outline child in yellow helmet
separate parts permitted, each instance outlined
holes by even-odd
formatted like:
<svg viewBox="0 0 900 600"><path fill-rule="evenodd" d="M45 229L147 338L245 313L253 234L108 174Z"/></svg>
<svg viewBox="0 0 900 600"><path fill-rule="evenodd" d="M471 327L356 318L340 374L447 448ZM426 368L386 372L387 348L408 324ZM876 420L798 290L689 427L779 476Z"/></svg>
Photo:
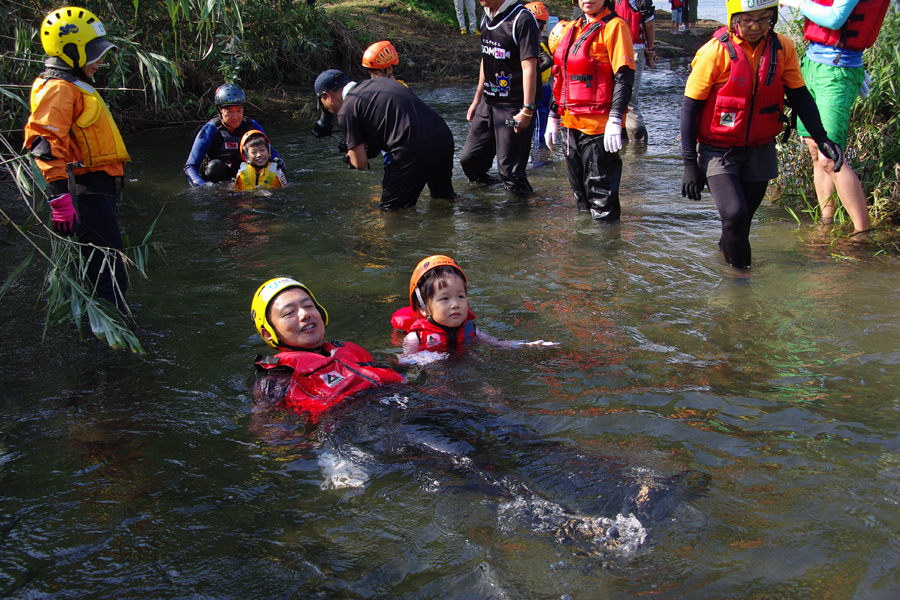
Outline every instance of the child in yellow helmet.
<svg viewBox="0 0 900 600"><path fill-rule="evenodd" d="M116 207L124 174L124 165L130 158L117 126L105 102L91 83L105 54L116 47L106 38L103 23L90 11L76 7L65 7L49 11L41 26L41 40L46 54L45 69L34 81L31 94L31 113L25 126L25 146L33 156L46 181L53 229L60 235L73 235L82 246L90 278L95 281L97 294L119 308L124 310L124 295L129 281L121 255L124 246L116 217ZM105 267L103 253L95 252L92 246L119 250L112 269Z"/></svg>
<svg viewBox="0 0 900 600"><path fill-rule="evenodd" d="M782 111L787 97L794 112L811 132L826 160L839 172L843 158L840 147L831 140L823 127L815 102L806 87L792 40L773 31L778 18L778 0L727 0L728 25L719 29L695 56L685 89L681 120L682 149L684 168L682 195L697 201L707 184L722 220L722 233L719 244L727 263L736 268L751 267L749 234L753 216L763 200L769 181L778 175L778 163L775 142L785 120Z"/></svg>

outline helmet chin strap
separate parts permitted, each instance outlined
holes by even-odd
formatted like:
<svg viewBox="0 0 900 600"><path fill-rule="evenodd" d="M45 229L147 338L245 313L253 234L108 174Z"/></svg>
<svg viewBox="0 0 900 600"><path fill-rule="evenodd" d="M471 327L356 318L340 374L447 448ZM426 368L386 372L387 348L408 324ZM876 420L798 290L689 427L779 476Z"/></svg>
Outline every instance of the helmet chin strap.
<svg viewBox="0 0 900 600"><path fill-rule="evenodd" d="M426 317L430 319L430 316L428 312L427 306L422 296L420 289L417 286L415 289L415 293L418 300Z"/></svg>

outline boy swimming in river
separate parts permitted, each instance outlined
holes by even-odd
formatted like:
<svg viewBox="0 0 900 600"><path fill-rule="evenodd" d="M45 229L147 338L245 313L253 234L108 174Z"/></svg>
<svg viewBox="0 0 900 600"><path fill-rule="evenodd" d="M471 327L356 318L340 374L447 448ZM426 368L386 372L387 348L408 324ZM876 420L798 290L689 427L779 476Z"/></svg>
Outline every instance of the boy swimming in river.
<svg viewBox="0 0 900 600"><path fill-rule="evenodd" d="M251 130L244 134L241 141L240 150L243 161L235 178L234 189L247 191L257 189L283 188L287 183L286 177L278 162L271 160L271 147L267 136L259 130Z"/></svg>
<svg viewBox="0 0 900 600"><path fill-rule="evenodd" d="M251 314L256 330L267 343L281 352L273 357L258 356L255 363L259 371L266 373L254 384L254 396L257 402L275 407L279 405L291 411L308 414L314 423L326 409L363 390L393 383L404 383L404 377L387 366L375 362L371 354L356 344L334 340L325 342L325 329L328 323L328 314L305 285L291 278L279 277L263 283L253 296Z"/></svg>
<svg viewBox="0 0 900 600"><path fill-rule="evenodd" d="M476 317L469 309L467 291L467 280L463 271L452 258L442 255L433 255L419 262L410 279L409 293L410 305L396 311L392 317L391 322L395 329L408 332L403 341L404 355L400 362L420 362L409 358L417 352L444 353L454 351L473 341L478 340L497 346L510 348L524 346L551 346L556 344L539 340L532 342L518 340L500 341L477 329L474 322Z"/></svg>

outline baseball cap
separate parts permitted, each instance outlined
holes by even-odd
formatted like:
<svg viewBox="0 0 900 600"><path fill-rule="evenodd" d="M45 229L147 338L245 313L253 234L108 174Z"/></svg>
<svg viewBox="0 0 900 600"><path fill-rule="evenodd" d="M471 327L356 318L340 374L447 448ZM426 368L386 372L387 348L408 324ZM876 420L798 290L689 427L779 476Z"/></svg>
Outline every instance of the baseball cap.
<svg viewBox="0 0 900 600"><path fill-rule="evenodd" d="M333 90L350 82L348 78L342 71L335 69L329 69L319 74L315 81L314 87L317 100L317 106L321 109L321 96L324 92Z"/></svg>

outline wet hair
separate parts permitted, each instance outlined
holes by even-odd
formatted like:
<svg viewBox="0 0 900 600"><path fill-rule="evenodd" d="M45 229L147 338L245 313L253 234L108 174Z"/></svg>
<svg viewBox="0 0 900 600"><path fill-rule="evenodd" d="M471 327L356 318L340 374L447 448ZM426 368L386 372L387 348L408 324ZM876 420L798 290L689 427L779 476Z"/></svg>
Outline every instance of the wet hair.
<svg viewBox="0 0 900 600"><path fill-rule="evenodd" d="M466 280L462 272L458 269L449 265L443 265L430 270L420 279L416 288L419 292L423 301L427 304L432 300L439 290L448 286L450 277L454 275L458 277L462 280L467 292L467 285ZM414 295L414 309L427 312L427 306L422 306L417 295Z"/></svg>

